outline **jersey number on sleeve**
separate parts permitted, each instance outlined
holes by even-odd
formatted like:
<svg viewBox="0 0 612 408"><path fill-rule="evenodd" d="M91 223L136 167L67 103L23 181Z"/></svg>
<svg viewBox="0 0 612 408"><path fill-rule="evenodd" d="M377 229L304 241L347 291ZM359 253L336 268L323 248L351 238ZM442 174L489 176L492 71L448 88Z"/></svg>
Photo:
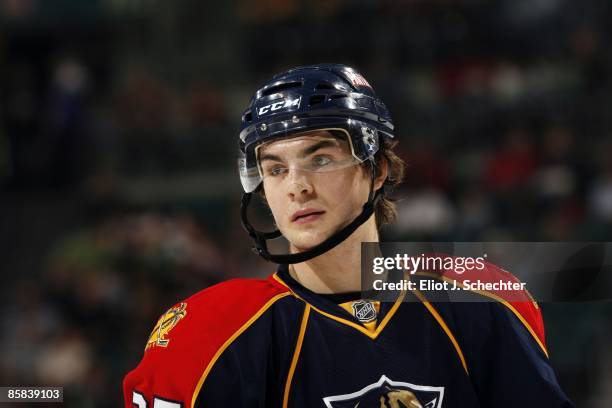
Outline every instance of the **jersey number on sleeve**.
<svg viewBox="0 0 612 408"><path fill-rule="evenodd" d="M169 401L158 397L155 397L153 401L153 408L181 408L183 407L182 403ZM148 405L144 395L136 391L133 391L132 403L133 403L135 407L140 408L147 408Z"/></svg>

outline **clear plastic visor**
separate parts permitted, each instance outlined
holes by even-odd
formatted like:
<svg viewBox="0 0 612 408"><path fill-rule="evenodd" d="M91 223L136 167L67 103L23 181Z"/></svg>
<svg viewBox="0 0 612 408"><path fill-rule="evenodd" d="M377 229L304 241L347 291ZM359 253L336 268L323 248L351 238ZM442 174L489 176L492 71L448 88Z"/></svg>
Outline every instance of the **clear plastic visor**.
<svg viewBox="0 0 612 408"><path fill-rule="evenodd" d="M314 176L332 175L336 172L359 164L372 156L359 157L352 145L352 140L347 130L340 128L328 128L297 133L287 137L277 138L263 143L255 148L255 161L251 166L247 166L246 156L241 155L238 162L241 181L245 192L253 192L264 181L274 183L298 173Z"/></svg>

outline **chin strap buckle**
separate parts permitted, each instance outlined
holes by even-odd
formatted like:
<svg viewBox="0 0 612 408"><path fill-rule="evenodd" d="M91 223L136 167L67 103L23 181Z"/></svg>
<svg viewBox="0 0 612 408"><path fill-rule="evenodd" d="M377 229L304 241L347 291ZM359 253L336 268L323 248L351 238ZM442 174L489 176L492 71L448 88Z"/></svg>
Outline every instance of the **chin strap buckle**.
<svg viewBox="0 0 612 408"><path fill-rule="evenodd" d="M263 248L256 246L252 246L251 249L255 254L260 256L264 258L265 259L267 259L266 252Z"/></svg>

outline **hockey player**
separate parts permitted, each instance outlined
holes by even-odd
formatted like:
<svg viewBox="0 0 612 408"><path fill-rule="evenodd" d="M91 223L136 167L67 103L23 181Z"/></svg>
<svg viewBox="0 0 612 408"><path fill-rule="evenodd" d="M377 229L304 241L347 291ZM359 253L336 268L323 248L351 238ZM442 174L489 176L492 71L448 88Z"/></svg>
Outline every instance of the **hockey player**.
<svg viewBox="0 0 612 408"><path fill-rule="evenodd" d="M161 317L150 335L141 363L124 378L125 406L142 408L215 407L389 407L496 407L571 407L549 365L540 311L534 301L509 301L492 293L493 302L455 303L436 301L421 291L400 291L388 302L362 297L360 269L361 242L379 242L379 226L393 219L393 206L384 193L402 178L402 163L393 152L394 129L389 112L367 81L355 70L344 65L324 64L292 69L279 75L257 91L241 120L239 172L244 190L241 218L260 256L279 265L277 271L266 280L238 279L210 287L173 306ZM253 194L259 195L271 209L278 231L258 232L249 222L248 207ZM266 241L282 235L289 241L289 254L271 254ZM506 273L488 264L487 275L496 276ZM451 271L443 279L455 279Z"/></svg>

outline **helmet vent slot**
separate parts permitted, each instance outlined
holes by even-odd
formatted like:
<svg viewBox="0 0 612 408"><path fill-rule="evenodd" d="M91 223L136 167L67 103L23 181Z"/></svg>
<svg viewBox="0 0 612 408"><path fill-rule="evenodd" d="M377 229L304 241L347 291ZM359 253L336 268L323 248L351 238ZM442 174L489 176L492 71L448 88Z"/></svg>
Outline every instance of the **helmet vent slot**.
<svg viewBox="0 0 612 408"><path fill-rule="evenodd" d="M326 95L314 95L309 98L309 105L312 106L319 104L325 101Z"/></svg>
<svg viewBox="0 0 612 408"><path fill-rule="evenodd" d="M301 81L293 81L291 82L287 82L272 86L262 91L262 96L267 96L284 90L293 88L300 87L303 85Z"/></svg>
<svg viewBox="0 0 612 408"><path fill-rule="evenodd" d="M318 83L315 88L317 90L331 90L336 88L331 84L327 82L320 82L322 83Z"/></svg>
<svg viewBox="0 0 612 408"><path fill-rule="evenodd" d="M329 96L330 100L340 99L343 98L348 97L348 95L344 94L334 94Z"/></svg>

